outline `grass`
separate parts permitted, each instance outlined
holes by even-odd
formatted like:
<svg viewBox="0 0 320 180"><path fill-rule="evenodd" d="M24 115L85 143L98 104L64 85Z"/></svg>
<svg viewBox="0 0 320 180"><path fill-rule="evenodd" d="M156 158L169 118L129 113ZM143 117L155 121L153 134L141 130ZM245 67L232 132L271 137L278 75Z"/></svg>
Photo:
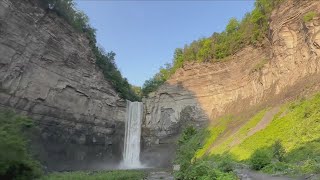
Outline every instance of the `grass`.
<svg viewBox="0 0 320 180"><path fill-rule="evenodd" d="M227 126L230 121L232 121L232 116L227 116L218 120L218 123L213 127L206 128L208 129L206 130L210 133L209 134L205 140L205 142L202 148L198 150L195 154L195 158L200 158L204 156L209 150L211 146L219 136L220 135L227 129Z"/></svg>
<svg viewBox="0 0 320 180"><path fill-rule="evenodd" d="M213 126L205 129L209 133L204 138L202 142L204 142L194 155L193 161L208 164L213 168L223 172L227 169L232 169L230 164L243 164L262 163L262 167L256 168L265 173L275 174L297 175L320 173L320 94L318 94L308 99L302 99L282 105L278 113L273 118L271 122L263 129L248 137L248 133L253 128L261 121L268 109L260 111L239 128L236 132L225 137L226 132L230 132L230 124L237 119L230 116L221 119ZM272 157L268 155L269 160L265 163L263 162L264 158L263 154L256 157L252 155L262 150L267 154L273 155ZM276 158L275 147L276 141L281 148L282 153L281 158ZM190 168L187 172L191 171L194 168L202 169L195 164L191 164ZM223 164L223 168L219 168L219 164ZM226 159L227 155L233 158ZM219 143L216 142L219 138Z"/></svg>
<svg viewBox="0 0 320 180"><path fill-rule="evenodd" d="M294 108L291 104L285 105L287 114L283 116L276 116L270 124L264 129L251 136L246 139L239 145L235 147L230 150L231 153L238 157L239 160L243 160L247 159L251 156L253 152L260 148L265 147L271 146L276 140L280 140L283 144L286 151L289 152L300 147L302 145L320 138L320 95L316 95L315 97L309 100L305 100L300 102L294 102Z"/></svg>
<svg viewBox="0 0 320 180"><path fill-rule="evenodd" d="M48 175L41 178L39 179L42 180L142 180L146 175L147 174L143 171L131 170L117 170L113 171L106 171L88 172L82 171L74 172L54 173Z"/></svg>
<svg viewBox="0 0 320 180"><path fill-rule="evenodd" d="M267 110L262 110L253 117L244 125L234 134L226 139L224 142L215 148L213 148L210 152L210 154L221 154L229 150L232 145L232 143L236 141L240 141L243 139L245 139L249 131L256 126L261 119L262 119L265 114Z"/></svg>

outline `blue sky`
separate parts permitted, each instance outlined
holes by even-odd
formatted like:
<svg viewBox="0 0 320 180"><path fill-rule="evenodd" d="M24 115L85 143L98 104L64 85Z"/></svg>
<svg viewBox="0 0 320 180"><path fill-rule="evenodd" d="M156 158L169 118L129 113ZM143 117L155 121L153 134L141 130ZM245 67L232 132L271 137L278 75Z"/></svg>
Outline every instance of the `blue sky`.
<svg viewBox="0 0 320 180"><path fill-rule="evenodd" d="M254 1L246 0L230 1L232 0L220 1L168 1L137 1L81 0L76 0L77 7L88 15L90 19L90 24L97 29L97 42L107 51L114 51L116 54L116 63L123 76L127 78L131 84L140 86L148 79L158 72L159 67L172 60L174 50L202 37L207 37L213 34L213 32L221 32L225 27L231 17L235 17L240 20L246 12L250 12L253 8Z"/></svg>

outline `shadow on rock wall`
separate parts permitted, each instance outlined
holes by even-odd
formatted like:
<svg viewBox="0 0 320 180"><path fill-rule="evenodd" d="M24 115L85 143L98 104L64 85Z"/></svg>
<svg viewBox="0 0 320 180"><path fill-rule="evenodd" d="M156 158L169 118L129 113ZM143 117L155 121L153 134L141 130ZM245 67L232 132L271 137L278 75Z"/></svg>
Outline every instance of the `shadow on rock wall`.
<svg viewBox="0 0 320 180"><path fill-rule="evenodd" d="M172 155L171 150L174 140L185 124L190 123L199 127L209 120L213 123L220 117L226 115L239 115L248 116L248 113L254 114L257 110L282 103L300 96L308 96L320 90L320 65L319 61L320 47L320 18L319 13L309 21L304 21L304 16L310 12L320 12L320 1L301 1L287 0L273 11L270 20L270 29L268 37L269 42L265 42L260 46L248 46L236 53L216 63L186 63L163 85L156 92L149 94L148 98L144 99L146 117L143 124L143 134L144 150L148 155L148 147L163 146L167 147L168 152L161 152L149 155L149 157L156 156L160 163L168 154Z"/></svg>
<svg viewBox="0 0 320 180"><path fill-rule="evenodd" d="M179 84L175 85L165 84L158 89L157 92L151 93L148 98L143 99L145 119L143 120L142 131L142 144L141 161L151 167L169 167L171 166L175 156L176 142L184 128L191 125L197 128L204 127L208 122L208 117L201 107L193 93L184 88Z"/></svg>

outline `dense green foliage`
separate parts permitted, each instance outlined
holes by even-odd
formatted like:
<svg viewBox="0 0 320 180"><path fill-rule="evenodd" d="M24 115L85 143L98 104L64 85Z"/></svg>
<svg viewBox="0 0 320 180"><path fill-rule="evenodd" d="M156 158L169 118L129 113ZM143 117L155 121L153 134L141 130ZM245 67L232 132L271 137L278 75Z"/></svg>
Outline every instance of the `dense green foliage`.
<svg viewBox="0 0 320 180"><path fill-rule="evenodd" d="M234 18L231 19L223 32L219 33L215 33L210 37L206 38L202 38L187 45L183 48L177 48L174 53L172 64L168 64L164 67L161 67L159 72L153 77L145 82L143 86L143 95L145 96L157 89L161 85L173 74L175 73L177 69L182 67L184 63L193 61L198 62L217 62L228 56L233 54L240 50L247 45L256 45L268 36L268 20L272 10L283 0L256 0L254 9L251 13L247 13L241 21Z"/></svg>
<svg viewBox="0 0 320 180"><path fill-rule="evenodd" d="M304 144L299 148L289 152L290 153L286 153L280 141L276 141L273 146L269 147L265 147L257 150L252 154L249 160L251 167L255 170L261 170L266 173L275 174L284 174L296 176L301 174L320 173L320 166L319 139L311 142Z"/></svg>
<svg viewBox="0 0 320 180"><path fill-rule="evenodd" d="M257 149L252 155L250 159L250 163L251 167L255 170L260 170L266 166L270 164L271 164L272 159L272 155L269 150L263 149Z"/></svg>
<svg viewBox="0 0 320 180"><path fill-rule="evenodd" d="M180 170L174 173L176 179L183 180L193 180L197 179L212 180L218 179L231 180L236 179L236 175L232 172L233 166L232 162L229 157L225 156L217 156L206 159L198 159L194 158L196 151L201 147L204 140L209 134L206 130L197 130L192 127L187 127L182 134L178 142L177 156L174 162L180 165Z"/></svg>
<svg viewBox="0 0 320 180"><path fill-rule="evenodd" d="M28 140L25 135L32 130L33 124L31 120L25 117L19 116L14 113L10 111L0 111L0 174L0 179L17 179L15 180L33 179L40 176L42 172L40 166L38 162L34 160L31 154L28 149Z"/></svg>
<svg viewBox="0 0 320 180"><path fill-rule="evenodd" d="M50 174L47 176L42 177L41 180L141 180L145 177L146 173L142 171L128 170L118 170L116 171L108 171L88 172L83 171L75 172L55 173Z"/></svg>
<svg viewBox="0 0 320 180"><path fill-rule="evenodd" d="M74 28L78 31L86 34L90 42L91 48L95 56L97 65L102 71L104 75L105 79L111 82L116 91L120 94L121 97L129 100L134 101L140 100L140 96L136 95L130 84L128 82L126 78L123 78L115 63L115 52L110 52L106 53L103 49L98 47L96 41L95 29L90 26L88 17L84 13L80 11L75 8L75 4L73 0L41 0L44 7L52 11L56 12L59 16L63 18Z"/></svg>
<svg viewBox="0 0 320 180"><path fill-rule="evenodd" d="M183 178L191 165L192 165L192 161L191 161L194 156L195 152L201 147L201 141L205 134L205 132L197 132L197 131L194 127L190 126L185 129L182 134L179 140L178 141L177 156L175 162L176 163L180 165L180 170L176 175L177 178L183 179Z"/></svg>

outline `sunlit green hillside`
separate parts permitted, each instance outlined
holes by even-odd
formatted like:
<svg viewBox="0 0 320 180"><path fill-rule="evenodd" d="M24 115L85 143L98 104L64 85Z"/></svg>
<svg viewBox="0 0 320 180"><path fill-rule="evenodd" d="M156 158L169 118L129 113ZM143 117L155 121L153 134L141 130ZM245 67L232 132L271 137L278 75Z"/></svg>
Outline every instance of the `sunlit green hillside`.
<svg viewBox="0 0 320 180"><path fill-rule="evenodd" d="M176 162L182 165L181 171L176 173L176 177L183 179L195 177L212 178L227 177L230 179L236 179L236 171L243 168L250 168L266 173L291 176L307 176L312 173L320 174L320 94L308 99L299 100L279 106L264 109L245 121L241 121L241 125L235 129L234 125L240 119L235 116L229 116L219 119L217 123L203 130L187 129L180 140Z"/></svg>

